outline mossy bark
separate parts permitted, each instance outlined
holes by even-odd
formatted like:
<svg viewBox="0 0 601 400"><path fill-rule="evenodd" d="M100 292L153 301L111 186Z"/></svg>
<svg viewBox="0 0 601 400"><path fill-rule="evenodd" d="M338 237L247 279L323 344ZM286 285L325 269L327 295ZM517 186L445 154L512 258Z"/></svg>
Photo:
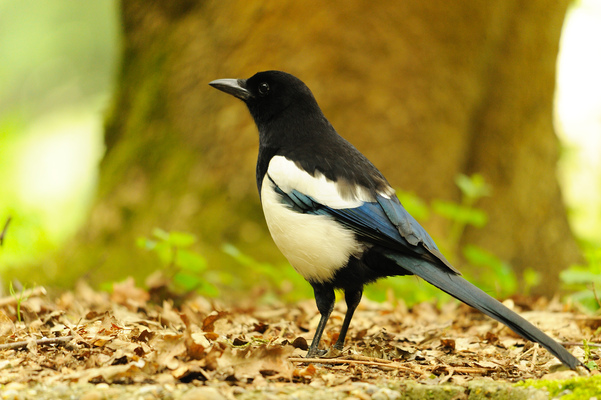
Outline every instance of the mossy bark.
<svg viewBox="0 0 601 400"><path fill-rule="evenodd" d="M457 200L460 196L453 180L458 173L481 172L493 187L493 194L479 205L491 216L487 228L467 231L465 241L481 245L511 263L519 272L529 267L544 273L544 283L535 290L550 295L557 289L559 271L578 258L578 250L570 231L555 174L559 146L552 125L555 65L562 22L568 2L520 1L503 0L484 2L411 1L395 2L348 1L343 3L323 2L195 1L122 1L123 57L114 104L106 122L106 153L101 168L98 197L88 223L71 248L81 249L115 271L101 279L113 279L127 270L152 268L133 245L135 237L148 234L153 227L194 232L200 237L200 250L214 266L232 263L220 250L221 243L232 242L260 260L284 261L271 242L262 218L254 177L257 142L257 131L243 104L209 87L206 83L216 78L247 77L260 70L281 69L297 75L311 87L326 115L339 132L375 162L395 187L414 192L423 198ZM431 220L424 224L436 237L445 235L445 221Z"/></svg>

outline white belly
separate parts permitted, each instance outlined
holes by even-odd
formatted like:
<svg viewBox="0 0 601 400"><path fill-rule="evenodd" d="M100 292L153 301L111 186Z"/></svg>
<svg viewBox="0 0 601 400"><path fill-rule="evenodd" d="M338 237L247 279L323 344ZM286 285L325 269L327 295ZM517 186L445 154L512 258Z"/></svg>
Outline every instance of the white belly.
<svg viewBox="0 0 601 400"><path fill-rule="evenodd" d="M356 240L353 232L337 223L330 217L319 215L304 214L294 211L280 201L279 196L274 190L274 183L266 177L262 183L261 198L264 214L269 230L274 241L280 250L295 269L299 273L307 280L321 282L331 281L336 271L346 265L350 256L361 252L362 246Z"/></svg>

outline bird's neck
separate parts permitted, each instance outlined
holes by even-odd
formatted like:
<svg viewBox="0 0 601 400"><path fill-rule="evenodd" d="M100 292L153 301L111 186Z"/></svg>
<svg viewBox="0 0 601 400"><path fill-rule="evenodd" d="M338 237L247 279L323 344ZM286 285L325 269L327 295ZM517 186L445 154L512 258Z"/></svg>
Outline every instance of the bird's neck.
<svg viewBox="0 0 601 400"><path fill-rule="evenodd" d="M268 168L270 160L276 155L278 151L278 147L269 147L261 145L260 144L258 158L256 168L256 181L258 190L260 196L261 192L261 188L263 180Z"/></svg>

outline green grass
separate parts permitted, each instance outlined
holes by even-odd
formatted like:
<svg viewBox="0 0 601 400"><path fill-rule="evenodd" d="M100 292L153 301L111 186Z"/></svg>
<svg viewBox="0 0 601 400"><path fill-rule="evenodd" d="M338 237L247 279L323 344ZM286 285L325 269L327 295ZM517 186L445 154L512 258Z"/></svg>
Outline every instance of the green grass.
<svg viewBox="0 0 601 400"><path fill-rule="evenodd" d="M595 398L601 399L601 375L586 377L577 377L565 380L527 380L516 384L516 386L531 387L539 389L545 388L549 393L549 397L553 399L570 400L581 400Z"/></svg>

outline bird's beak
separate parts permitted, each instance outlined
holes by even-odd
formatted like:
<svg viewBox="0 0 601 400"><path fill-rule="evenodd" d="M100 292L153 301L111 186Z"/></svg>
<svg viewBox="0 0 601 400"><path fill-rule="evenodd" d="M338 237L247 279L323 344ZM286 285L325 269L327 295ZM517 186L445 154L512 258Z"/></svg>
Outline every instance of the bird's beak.
<svg viewBox="0 0 601 400"><path fill-rule="evenodd" d="M209 85L217 89L234 96L244 101L252 97L253 97L250 91L247 90L246 85L246 80L242 79L220 79L212 81Z"/></svg>

